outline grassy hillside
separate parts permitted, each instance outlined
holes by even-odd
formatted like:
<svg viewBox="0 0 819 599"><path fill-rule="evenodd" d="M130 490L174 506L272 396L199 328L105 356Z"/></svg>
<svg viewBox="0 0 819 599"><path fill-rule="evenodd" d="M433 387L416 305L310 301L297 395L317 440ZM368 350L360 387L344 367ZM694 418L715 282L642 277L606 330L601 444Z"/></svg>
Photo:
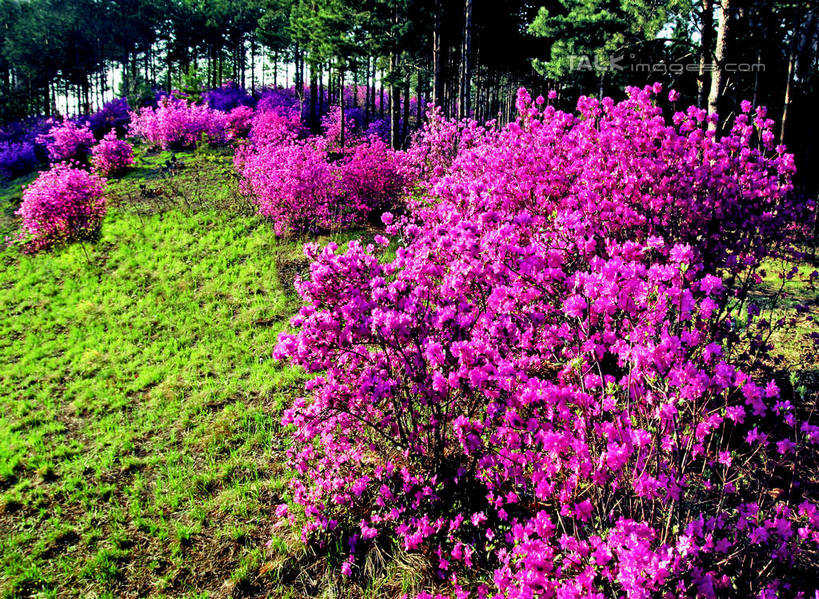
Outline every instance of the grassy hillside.
<svg viewBox="0 0 819 599"><path fill-rule="evenodd" d="M301 390L302 375L270 358L277 336L299 304L292 287L293 276L306 269L301 240L276 241L269 224L259 218L238 193L229 157L217 151L172 156L166 153L140 156L137 170L110 185L111 207L98 244L69 246L52 254L21 256L11 249L0 249L0 594L5 597L240 596L301 596L295 589L328 588L321 561L307 558L296 532L276 524L272 509L283 500L288 478L282 458L285 445L279 430L280 409ZM806 346L800 334L817 328L807 315L799 318L796 331L776 336L800 381L815 385L816 364L800 362ZM385 566L383 579L366 590L369 596L390 596L411 584L420 569L406 555ZM22 180L3 187L0 238L17 227L13 216ZM361 231L331 236L340 242L371 234ZM812 288L789 288L798 299L810 299ZM777 284L772 278L759 292L766 293Z"/></svg>
<svg viewBox="0 0 819 599"><path fill-rule="evenodd" d="M112 205L99 242L92 246L73 245L53 254L22 257L9 248L0 253L0 587L4 596L115 596L231 594L251 590L263 564L269 572L280 556L298 554L298 545L292 532L272 530L272 507L279 503L286 481L277 429L282 405L300 390L301 374L272 361L271 353L277 337L298 305L290 281L305 265L299 240L277 242L268 224L250 213L237 195L228 157L218 154L182 155L171 163L165 154L143 157L138 170L111 186ZM4 188L1 237L10 233L21 180ZM265 581L275 587L275 571Z"/></svg>

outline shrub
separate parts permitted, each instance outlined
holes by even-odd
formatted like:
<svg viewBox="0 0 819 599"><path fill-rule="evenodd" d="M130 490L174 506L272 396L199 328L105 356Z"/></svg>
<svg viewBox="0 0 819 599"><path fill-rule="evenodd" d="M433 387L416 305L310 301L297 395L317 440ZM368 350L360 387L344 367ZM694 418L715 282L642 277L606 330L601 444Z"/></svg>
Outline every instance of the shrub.
<svg viewBox="0 0 819 599"><path fill-rule="evenodd" d="M69 119L51 128L49 132L37 139L46 145L49 158L52 162L58 162L72 160L83 162L87 159L91 146L96 142L93 134L86 124L79 125Z"/></svg>
<svg viewBox="0 0 819 599"><path fill-rule="evenodd" d="M258 206L259 213L272 219L277 236L289 231L300 232L314 231L348 224L354 215L340 204L340 184L327 159L326 147L319 140L311 139L286 143L271 143L255 148L237 151L236 161L239 172L243 175L242 189L245 193L253 196Z"/></svg>
<svg viewBox="0 0 819 599"><path fill-rule="evenodd" d="M321 124L324 134L331 147L337 149L341 147L341 109L337 106L332 106L329 110L327 114L322 117ZM356 108L351 108L344 111L345 116L344 123L344 145L348 146L355 142L360 136L363 126L363 111Z"/></svg>
<svg viewBox="0 0 819 599"><path fill-rule="evenodd" d="M352 210L358 213L361 219L374 215L379 216L382 212L394 209L407 183L401 155L395 152L383 141L377 137L373 136L353 146L337 165L340 174L343 197L342 201Z"/></svg>
<svg viewBox="0 0 819 599"><path fill-rule="evenodd" d="M116 130L117 134L124 134L130 121L130 109L126 98L118 98L104 104L100 110L90 115L88 119L89 126L96 138L101 138L104 134L112 129Z"/></svg>
<svg viewBox="0 0 819 599"><path fill-rule="evenodd" d="M130 135L142 138L151 143L164 149L189 147L203 141L207 143L223 143L226 138L226 115L207 106L188 103L184 100L167 97L163 97L156 108L144 107L137 113L131 112Z"/></svg>
<svg viewBox="0 0 819 599"><path fill-rule="evenodd" d="M676 115L669 126L653 101L656 87L629 91L625 102L580 98L577 115L559 112L519 93L519 118L501 130L451 122L439 138L449 144L426 164L428 194L413 204L413 215L395 224L390 213L383 220L404 243L392 261L383 260L384 237L369 248L353 241L345 253L310 246L311 278L296 285L306 304L293 322L297 332L283 335L275 353L316 375L306 386L311 398L295 400L282 419L292 430L293 499L304 508L303 538L350 547L341 571L354 576L356 561L372 543L396 537L405 550L424 549L457 597L476 568L491 568L496 597L774 596L803 590L819 543L819 509L804 485L802 464L816 463L819 428L795 408L775 381L732 362L760 341L753 332L767 326L747 304L747 285L763 258L787 252L791 229L805 211L792 195L793 157L772 146L771 124L762 111L738 116L730 134L719 140L705 129L709 117L695 107ZM784 491L769 494L772 476Z"/></svg>
<svg viewBox="0 0 819 599"><path fill-rule="evenodd" d="M262 109L261 102L252 123L249 137L253 144L259 147L270 144L277 144L286 143L292 140L305 137L308 130L303 126L298 111L292 108L280 107Z"/></svg>
<svg viewBox="0 0 819 599"><path fill-rule="evenodd" d="M22 229L18 238L27 252L35 252L73 241L93 238L98 232L106 212L106 204L103 192L105 181L97 175L67 163L59 163L39 175L35 181L25 188L21 204L16 213L22 220Z"/></svg>
<svg viewBox="0 0 819 599"><path fill-rule="evenodd" d="M97 171L104 176L109 176L122 173L134 164L133 148L131 144L126 141L117 139L117 135L116 130L112 129L97 145L92 148L92 164Z"/></svg>
<svg viewBox="0 0 819 599"><path fill-rule="evenodd" d="M35 150L35 144L31 142L0 142L0 178L12 178L20 176L29 172L34 169L38 161Z"/></svg>
<svg viewBox="0 0 819 599"><path fill-rule="evenodd" d="M243 178L242 191L255 199L261 214L273 220L276 233L281 234L287 231L303 232L334 228L345 228L364 221L369 216L394 206L405 187L405 178L400 156L375 137L348 148L342 156L333 160L326 138L318 136L300 139L306 132L294 110L276 109L257 113L250 134L250 143L237 149L234 161L237 170Z"/></svg>
<svg viewBox="0 0 819 599"><path fill-rule="evenodd" d="M210 108L224 112L229 112L241 106L247 106L252 107L255 102L253 98L244 88L240 87L234 82L228 81L218 88L211 89L202 94L202 99Z"/></svg>
<svg viewBox="0 0 819 599"><path fill-rule="evenodd" d="M248 137L252 126L255 113L253 109L247 106L239 106L230 111L227 115L226 122L226 130L228 138L234 140Z"/></svg>

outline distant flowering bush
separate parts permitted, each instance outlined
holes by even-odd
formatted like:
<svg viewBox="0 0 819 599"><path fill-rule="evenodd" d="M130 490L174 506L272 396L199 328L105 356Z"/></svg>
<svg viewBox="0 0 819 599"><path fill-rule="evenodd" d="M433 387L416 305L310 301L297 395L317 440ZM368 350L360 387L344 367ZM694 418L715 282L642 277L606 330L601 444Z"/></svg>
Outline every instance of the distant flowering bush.
<svg viewBox="0 0 819 599"><path fill-rule="evenodd" d="M133 148L131 144L126 141L117 139L117 135L116 130L112 129L97 145L92 148L92 164L96 171L106 177L124 172L134 163Z"/></svg>
<svg viewBox="0 0 819 599"><path fill-rule="evenodd" d="M341 200L348 208L358 214L362 220L371 215L380 216L382 212L394 209L399 199L403 194L407 183L402 155L392 150L386 143L376 136L372 136L351 147L346 154L336 165L340 176L343 196Z"/></svg>
<svg viewBox="0 0 819 599"><path fill-rule="evenodd" d="M333 148L339 148L341 144L341 109L337 106L333 106L321 120L322 129L325 137ZM345 145L350 145L357 140L361 133L363 120L363 112L359 109L345 109L344 130L344 141Z"/></svg>
<svg viewBox="0 0 819 599"><path fill-rule="evenodd" d="M163 97L156 108L146 107L141 108L138 113L131 112L130 135L143 138L150 143L165 149L188 147L193 146L202 141L209 143L223 143L226 138L227 117L224 113L211 109L205 105L196 105L183 100L170 97Z"/></svg>
<svg viewBox="0 0 819 599"><path fill-rule="evenodd" d="M288 231L303 232L334 228L343 228L362 222L372 215L393 207L404 190L405 178L400 156L375 136L349 144L342 153L336 142L321 136L308 137L297 111L289 108L275 107L257 111L249 135L250 143L237 149L234 162L242 178L241 190L253 198L259 207L259 212L272 220L277 234L281 235Z"/></svg>
<svg viewBox="0 0 819 599"><path fill-rule="evenodd" d="M105 134L112 129L116 130L118 134L124 134L130 121L130 109L126 98L118 98L104 104L102 108L88 117L88 123L90 128L96 137L100 138Z"/></svg>
<svg viewBox="0 0 819 599"><path fill-rule="evenodd" d="M818 457L819 426L793 405L778 383L734 362L751 348L763 350L764 318L748 308L748 282L758 275L761 260L789 252L794 223L802 222L805 208L792 194L793 157L775 145L763 110L737 116L732 132L719 140L707 128L708 115L695 107L676 114L668 124L654 103L657 87L630 90L624 102L580 98L577 114L563 113L518 92L519 118L502 129L443 120L438 114L407 159L427 190L404 219L383 214L388 233L402 241L394 259L384 260L385 237L366 247L353 241L343 254L334 244L306 249L312 262L309 280L296 282L305 305L293 322L297 332L283 335L274 353L316 375L305 386L311 397L297 399L282 418L292 430L293 497L304 508L303 538L350 549L341 571L352 577L369 545L395 537L404 550L424 550L453 596L506 597L813 597L811 570L819 545L819 508L804 478ZM476 567L493 570L492 578L473 588L464 583ZM294 153L289 167L309 161ZM320 154L308 160L324 169Z"/></svg>
<svg viewBox="0 0 819 599"><path fill-rule="evenodd" d="M91 238L97 234L106 211L106 204L103 192L105 180L95 174L67 163L54 164L48 171L42 172L35 181L25 188L21 204L16 213L22 220L22 229L18 239L27 252L36 252L72 241Z"/></svg>
<svg viewBox="0 0 819 599"><path fill-rule="evenodd" d="M226 127L227 137L232 140L245 138L249 135L255 115L255 111L251 108L247 106L238 106L227 113L226 122Z"/></svg>
<svg viewBox="0 0 819 599"><path fill-rule="evenodd" d="M317 139L304 140L266 144L260 147L241 148L237 150L236 163L243 177L242 190L255 199L260 213L273 221L276 234L281 235L289 231L304 232L347 225L353 215L339 203L340 182L327 159L326 145Z"/></svg>
<svg viewBox="0 0 819 599"><path fill-rule="evenodd" d="M77 124L69 119L53 126L47 134L41 136L38 140L46 145L50 161L57 162L72 160L85 161L95 140L94 136L87 124Z"/></svg>
<svg viewBox="0 0 819 599"><path fill-rule="evenodd" d="M240 106L248 106L252 107L255 102L252 96L244 89L233 82L228 81L220 87L209 90L202 94L202 99L210 108L224 112L229 112Z"/></svg>
<svg viewBox="0 0 819 599"><path fill-rule="evenodd" d="M294 87L289 88L265 88L260 92L259 97L256 107L259 112L263 112L269 110L277 108L293 108L298 109L299 105L299 98Z"/></svg>
<svg viewBox="0 0 819 599"><path fill-rule="evenodd" d="M252 143L259 147L269 144L275 144L284 143L294 139L306 137L308 131L302 123L298 110L286 107L276 107L264 109L260 106L257 110L250 129L249 136Z"/></svg>
<svg viewBox="0 0 819 599"><path fill-rule="evenodd" d="M21 142L0 142L0 178L13 178L27 173L34 169L38 161L36 154L34 143L27 141Z"/></svg>

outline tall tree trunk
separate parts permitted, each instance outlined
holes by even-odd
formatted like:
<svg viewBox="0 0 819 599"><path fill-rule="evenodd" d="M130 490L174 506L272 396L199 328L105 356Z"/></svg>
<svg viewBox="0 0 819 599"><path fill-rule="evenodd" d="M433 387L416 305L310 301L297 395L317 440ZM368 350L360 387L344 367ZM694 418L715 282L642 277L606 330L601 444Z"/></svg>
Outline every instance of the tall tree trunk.
<svg viewBox="0 0 819 599"><path fill-rule="evenodd" d="M433 102L436 106L441 107L443 103L442 92L443 94L443 83L441 69L441 37L442 33L441 18L441 11L442 9L440 0L436 0L434 7L433 51Z"/></svg>
<svg viewBox="0 0 819 599"><path fill-rule="evenodd" d="M318 110L319 114L324 114L324 69L320 68L319 72L318 87ZM329 78L331 75L328 69L328 85L329 83Z"/></svg>
<svg viewBox="0 0 819 599"><path fill-rule="evenodd" d="M341 65L338 70L339 96L340 122L340 147L343 152L345 142L345 120L344 97L344 69Z"/></svg>
<svg viewBox="0 0 819 599"><path fill-rule="evenodd" d="M309 119L311 131L314 133L318 133L318 114L317 110L318 92L318 85L316 77L317 66L311 61L310 66L310 82Z"/></svg>
<svg viewBox="0 0 819 599"><path fill-rule="evenodd" d="M400 103L398 87L395 81L397 74L397 64L395 51L391 51L389 55L389 66L390 76L389 88L390 120L390 141L392 149L397 149L399 144L399 137L400 133L399 126L399 111Z"/></svg>
<svg viewBox="0 0 819 599"><path fill-rule="evenodd" d="M722 75L724 64L728 39L731 15L731 4L732 0L721 0L721 5L715 52L715 58L716 66L712 73L710 90L708 100L708 112L713 114L718 112L718 102L721 91ZM708 125L709 131L717 131L719 123L716 120Z"/></svg>
<svg viewBox="0 0 819 599"><path fill-rule="evenodd" d="M380 118L383 119L385 115L385 110L384 103L385 105L384 82L384 72L382 67L380 75L380 91L379 112Z"/></svg>
<svg viewBox="0 0 819 599"><path fill-rule="evenodd" d="M422 121L423 103L424 105L423 96L423 87L422 82L425 76L422 76L422 72L419 70L417 74L416 87L416 121L415 125L416 129L420 128ZM427 75L424 72L423 75Z"/></svg>
<svg viewBox="0 0 819 599"><path fill-rule="evenodd" d="M255 69L256 61L256 47L255 32L251 34L250 46L251 56L251 91L255 91L256 83Z"/></svg>
<svg viewBox="0 0 819 599"><path fill-rule="evenodd" d="M463 44L461 60L461 77L459 111L459 117L462 118L469 116L471 109L471 90L472 68L471 60L472 48L472 22L473 0L464 0L464 21Z"/></svg>
<svg viewBox="0 0 819 599"><path fill-rule="evenodd" d="M401 144L403 145L408 137L410 109L410 77L408 76L404 80L403 99L403 124L401 134Z"/></svg>
<svg viewBox="0 0 819 599"><path fill-rule="evenodd" d="M704 106L705 99L706 79L706 66L711 63L711 45L713 38L713 0L702 0L701 7L702 12L701 17L701 35L699 59L697 106L701 108Z"/></svg>
<svg viewBox="0 0 819 599"><path fill-rule="evenodd" d="M779 143L784 144L785 135L788 116L788 112L791 96L791 87L792 83L795 59L795 47L796 29L794 32L794 39L790 45L788 64L787 77L784 95L783 109L780 127Z"/></svg>

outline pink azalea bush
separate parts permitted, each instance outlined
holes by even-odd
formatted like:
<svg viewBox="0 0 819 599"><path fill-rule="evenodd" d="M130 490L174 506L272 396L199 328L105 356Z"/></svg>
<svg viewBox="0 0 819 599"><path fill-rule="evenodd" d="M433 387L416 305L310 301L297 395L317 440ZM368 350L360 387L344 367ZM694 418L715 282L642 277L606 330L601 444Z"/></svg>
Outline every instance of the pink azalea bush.
<svg viewBox="0 0 819 599"><path fill-rule="evenodd" d="M350 551L341 572L354 577L368 545L395 539L404 550L424 551L449 591L443 596L596 598L611 597L813 597L813 582L806 578L819 546L819 508L801 465L816 463L819 426L791 402L780 383L736 362L765 345L758 332L767 326L747 296L763 259L786 254L806 207L792 195L793 157L773 144L772 124L762 109L737 116L732 132L719 140L707 130L708 115L695 107L676 114L669 124L654 101L656 88L630 89L624 102L580 98L577 114L560 112L519 92L519 118L502 129L434 119L426 134L453 142L440 154L416 153L414 167L426 191L402 220L385 213L386 230L402 242L394 259L384 260L385 237L366 247L353 241L343 254L334 244L306 249L312 262L309 280L296 282L305 304L274 352L315 375L305 386L311 396L295 400L282 419L292 430L293 499L304 509L303 538L321 543L339 542ZM490 578L471 581L474 571L492 571Z"/></svg>
<svg viewBox="0 0 819 599"><path fill-rule="evenodd" d="M341 109L337 106L331 106L327 114L322 117L321 122L321 126L325 137L334 149L340 149L342 140L341 135ZM344 126L344 146L349 145L358 139L357 123L355 119L348 117L345 113Z"/></svg>
<svg viewBox="0 0 819 599"><path fill-rule="evenodd" d="M376 136L370 136L349 148L337 164L337 169L340 175L342 194L341 202L357 215L357 220L362 220L372 215L380 216L382 212L396 208L397 201L403 194L408 180L405 174L404 160L402 154L394 151L383 141Z"/></svg>
<svg viewBox="0 0 819 599"><path fill-rule="evenodd" d="M332 142L322 136L308 136L297 111L287 107L277 107L257 110L249 134L249 142L237 148L233 163L241 176L241 190L257 203L260 213L273 221L276 233L316 231L334 228L345 228L364 221L371 216L395 207L406 186L408 168L404 167L401 155L374 136L358 140L339 154Z"/></svg>
<svg viewBox="0 0 819 599"><path fill-rule="evenodd" d="M105 180L96 174L68 163L59 163L39 175L36 180L26 187L23 193L22 202L15 214L22 219L22 229L17 239L28 252L35 252L73 241L93 238L98 232L106 212L106 203L104 195Z"/></svg>
<svg viewBox="0 0 819 599"><path fill-rule="evenodd" d="M92 148L92 164L95 170L104 176L109 176L122 173L135 163L133 152L133 146L126 141L117 139L116 131L112 129L97 145Z"/></svg>
<svg viewBox="0 0 819 599"><path fill-rule="evenodd" d="M96 141L90 128L85 124L79 125L68 119L51 128L47 134L38 137L37 141L46 145L49 158L51 162L58 162L72 160L82 161L86 159L91 148Z"/></svg>
<svg viewBox="0 0 819 599"><path fill-rule="evenodd" d="M304 232L330 228L348 223L351 217L338 202L340 184L327 159L326 147L318 140L294 140L290 143L271 143L252 149L239 149L235 159L243 178L240 189L254 198L262 215L272 220L276 234L281 235L289 231Z"/></svg>
<svg viewBox="0 0 819 599"><path fill-rule="evenodd" d="M255 112L250 106L238 106L227 113L226 122L226 130L228 139L234 140L248 137L253 123Z"/></svg>
<svg viewBox="0 0 819 599"><path fill-rule="evenodd" d="M210 108L206 105L198 105L185 100L167 96L162 98L156 108L146 107L141 108L138 113L132 112L129 133L163 149L189 147L202 142L217 144L226 141L227 116L222 112Z"/></svg>
<svg viewBox="0 0 819 599"><path fill-rule="evenodd" d="M302 123L298 110L291 107L282 107L278 106L263 110L264 99L263 98L252 122L248 138L258 147L271 144L287 143L293 140L306 137L308 132Z"/></svg>

